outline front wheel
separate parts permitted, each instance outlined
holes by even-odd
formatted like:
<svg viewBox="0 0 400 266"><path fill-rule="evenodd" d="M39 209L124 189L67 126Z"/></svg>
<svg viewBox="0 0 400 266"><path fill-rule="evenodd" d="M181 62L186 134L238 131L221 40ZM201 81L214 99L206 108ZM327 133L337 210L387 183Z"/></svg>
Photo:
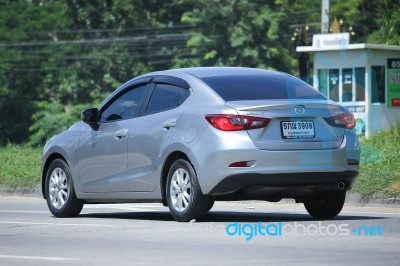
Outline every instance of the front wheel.
<svg viewBox="0 0 400 266"><path fill-rule="evenodd" d="M319 194L312 198L304 202L304 205L309 214L315 218L320 219L328 219L336 217L341 211L344 205L346 195L346 191L329 191Z"/></svg>
<svg viewBox="0 0 400 266"><path fill-rule="evenodd" d="M56 217L73 217L78 216L81 211L83 207L83 202L76 198L72 178L69 167L64 161L60 159L56 159L51 163L46 176L45 192L46 196L47 204L51 213Z"/></svg>
<svg viewBox="0 0 400 266"><path fill-rule="evenodd" d="M203 216L207 212L212 200L210 196L206 196L202 194L196 174L191 164L186 160L180 159L175 161L169 170L166 189L167 203L171 213L175 220L182 222L186 222Z"/></svg>

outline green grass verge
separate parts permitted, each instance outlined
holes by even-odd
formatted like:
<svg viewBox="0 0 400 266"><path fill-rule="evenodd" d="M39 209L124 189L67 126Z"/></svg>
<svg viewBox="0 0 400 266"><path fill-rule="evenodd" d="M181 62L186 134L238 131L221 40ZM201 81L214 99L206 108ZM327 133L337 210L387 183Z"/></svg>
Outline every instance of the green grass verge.
<svg viewBox="0 0 400 266"><path fill-rule="evenodd" d="M26 145L16 145L11 144L0 148L0 185L10 188L32 188L36 186L40 181L40 168L42 148L33 148Z"/></svg>
<svg viewBox="0 0 400 266"><path fill-rule="evenodd" d="M353 187L353 191L357 192L364 196L370 195L374 193L381 193L390 196L400 196L400 122L399 122L389 130L377 133L367 140L361 140L361 160L360 173ZM0 185L12 188L31 188L36 186L40 180L40 164L42 148L33 148L26 145L21 146L9 144L5 147L0 147Z"/></svg>
<svg viewBox="0 0 400 266"><path fill-rule="evenodd" d="M353 187L355 191L365 196L371 195L374 193L381 193L390 196L400 196L400 122L398 122L387 131L383 131L375 134L368 139L361 141L361 160L360 173Z"/></svg>

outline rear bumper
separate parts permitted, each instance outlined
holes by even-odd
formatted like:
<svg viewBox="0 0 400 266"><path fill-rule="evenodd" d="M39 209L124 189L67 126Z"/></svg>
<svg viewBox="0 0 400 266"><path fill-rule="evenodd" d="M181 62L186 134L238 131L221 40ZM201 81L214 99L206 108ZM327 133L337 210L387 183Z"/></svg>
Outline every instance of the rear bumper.
<svg viewBox="0 0 400 266"><path fill-rule="evenodd" d="M296 188L305 188L318 190L323 188L328 189L336 189L339 182L344 182L346 188L350 188L359 172L348 170L350 171L334 172L325 172L291 173L269 174L236 174L227 177L218 183L208 194L212 195L230 193L240 190L247 191L245 190L251 191L251 187L262 187L266 190L288 189L289 190Z"/></svg>
<svg viewBox="0 0 400 266"><path fill-rule="evenodd" d="M359 170L359 166L350 164L348 160L360 162L360 149L357 137L352 131L347 131L342 143L337 149L304 150L294 150L272 151L258 149L251 140L246 132L240 131L227 133L218 131L213 131L200 141L193 149L194 156L190 158L195 168L202 192L209 195L227 194L253 186L290 188L313 187L324 186L329 188L336 186L338 182L343 181L347 187L351 186ZM233 162L252 161L254 165L247 167L229 167Z"/></svg>

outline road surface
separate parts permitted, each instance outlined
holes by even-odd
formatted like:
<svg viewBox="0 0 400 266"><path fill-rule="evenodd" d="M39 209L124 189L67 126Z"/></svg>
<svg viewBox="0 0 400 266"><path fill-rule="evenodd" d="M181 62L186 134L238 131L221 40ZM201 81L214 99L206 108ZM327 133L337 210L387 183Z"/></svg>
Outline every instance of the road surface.
<svg viewBox="0 0 400 266"><path fill-rule="evenodd" d="M217 202L212 210L202 219L188 223L178 223L173 220L167 208L157 204L140 204L86 205L78 218L54 218L50 213L43 199L32 197L0 197L0 265L177 265L376 265L400 265L400 208L392 207L368 207L346 206L340 215L334 220L324 221L313 220L307 213L301 204L288 203L248 202Z"/></svg>

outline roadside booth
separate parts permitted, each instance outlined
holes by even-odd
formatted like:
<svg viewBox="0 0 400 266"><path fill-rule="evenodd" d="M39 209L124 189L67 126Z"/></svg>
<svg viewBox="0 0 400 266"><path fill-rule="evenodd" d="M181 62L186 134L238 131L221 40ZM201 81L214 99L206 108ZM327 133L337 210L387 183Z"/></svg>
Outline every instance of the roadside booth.
<svg viewBox="0 0 400 266"><path fill-rule="evenodd" d="M400 119L400 46L369 44L365 43L355 44L349 44L349 33L339 33L337 34L318 34L313 36L313 46L303 46L297 47L296 51L302 53L311 53L313 60L313 81L314 87L330 99L339 103L348 108L355 116L357 120L356 130L358 134L363 135L368 138L372 133L388 128L394 123Z"/></svg>

